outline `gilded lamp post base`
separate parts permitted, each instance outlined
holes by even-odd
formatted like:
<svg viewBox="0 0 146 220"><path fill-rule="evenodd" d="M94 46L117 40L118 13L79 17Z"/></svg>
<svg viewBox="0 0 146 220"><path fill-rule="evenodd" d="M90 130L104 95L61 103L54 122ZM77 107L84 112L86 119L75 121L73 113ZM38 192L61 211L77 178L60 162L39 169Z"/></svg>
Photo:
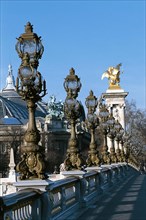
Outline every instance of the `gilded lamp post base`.
<svg viewBox="0 0 146 220"><path fill-rule="evenodd" d="M68 152L67 157L64 162L65 166L65 170L74 170L76 169L81 170L81 169L84 164L84 162L80 154L78 153L69 153Z"/></svg>
<svg viewBox="0 0 146 220"><path fill-rule="evenodd" d="M86 163L88 167L95 166L100 166L101 162L101 158L100 160L97 150L95 149L96 147L95 143L92 144L91 142L90 146L90 150L88 152L88 159L87 157Z"/></svg>
<svg viewBox="0 0 146 220"><path fill-rule="evenodd" d="M98 155L99 154L88 154L88 157L86 161L87 166L91 167L92 166L100 166L100 163L101 161Z"/></svg>
<svg viewBox="0 0 146 220"><path fill-rule="evenodd" d="M18 164L16 168L19 173L20 171L20 178L21 180L30 179L46 179L46 177L44 173L45 164L44 163L42 154L39 152L27 152L22 154L22 159Z"/></svg>
<svg viewBox="0 0 146 220"><path fill-rule="evenodd" d="M101 159L102 157L101 161L102 159L102 164L109 164L107 165L111 164L110 153L109 154L107 145L104 145L102 149Z"/></svg>
<svg viewBox="0 0 146 220"><path fill-rule="evenodd" d="M117 156L115 152L114 148L111 147L110 151L110 155L111 163L117 163L118 161Z"/></svg>
<svg viewBox="0 0 146 220"><path fill-rule="evenodd" d="M69 141L69 149L67 151L67 155L65 161L64 160L65 170L69 171L67 170L73 170L78 169L80 170L84 164L85 164L83 159L76 146L77 146L77 141L75 138L74 140L72 139L70 140Z"/></svg>
<svg viewBox="0 0 146 220"><path fill-rule="evenodd" d="M121 150L121 159L122 161L120 162L126 162L126 156L123 150Z"/></svg>
<svg viewBox="0 0 146 220"><path fill-rule="evenodd" d="M122 150L118 149L116 150L116 154L118 162L123 162L122 159L121 155L121 151Z"/></svg>
<svg viewBox="0 0 146 220"><path fill-rule="evenodd" d="M38 130L37 129L35 130L27 130L24 137L26 144L22 146L22 152L23 152L21 161L20 161L16 167L16 169L20 174L20 178L21 180L30 179L46 179L45 172L44 173L45 165L43 155L44 154L40 151L43 149L41 149L42 147L38 145L38 143L40 139L40 135Z"/></svg>
<svg viewBox="0 0 146 220"><path fill-rule="evenodd" d="M110 155L108 152L103 152L102 155L102 164L109 164L107 165L111 164L111 160Z"/></svg>

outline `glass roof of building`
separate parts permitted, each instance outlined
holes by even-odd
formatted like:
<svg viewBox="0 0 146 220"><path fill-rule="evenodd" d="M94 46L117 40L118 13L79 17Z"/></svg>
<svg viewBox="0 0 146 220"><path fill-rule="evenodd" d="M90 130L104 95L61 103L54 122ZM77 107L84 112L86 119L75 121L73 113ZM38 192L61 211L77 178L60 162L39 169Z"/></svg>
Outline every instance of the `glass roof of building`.
<svg viewBox="0 0 146 220"><path fill-rule="evenodd" d="M28 118L28 111L26 103L24 100L23 101L17 92L16 93L14 78L12 72L12 68L9 64L8 73L8 75L6 80L6 84L5 88L1 90L0 95L0 123L8 124L13 123L24 124ZM47 114L47 103L43 102L38 102L37 105L35 117L45 117Z"/></svg>
<svg viewBox="0 0 146 220"><path fill-rule="evenodd" d="M0 124L9 125L18 125L23 124L17 119L12 117L10 118L1 118L0 120Z"/></svg>

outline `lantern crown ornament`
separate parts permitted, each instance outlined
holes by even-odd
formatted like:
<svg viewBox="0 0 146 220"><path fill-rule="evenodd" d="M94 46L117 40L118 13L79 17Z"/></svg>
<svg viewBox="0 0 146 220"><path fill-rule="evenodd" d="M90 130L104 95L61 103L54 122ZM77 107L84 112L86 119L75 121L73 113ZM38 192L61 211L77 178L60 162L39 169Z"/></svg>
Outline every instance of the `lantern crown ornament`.
<svg viewBox="0 0 146 220"><path fill-rule="evenodd" d="M37 37L39 36L35 33L33 33L33 26L29 21L25 26L25 33L21 34L22 35L18 38L15 38L18 40L15 47L18 54L22 60L25 55L25 53L28 53L30 60L31 65L36 68L38 67L39 63L39 59L41 59L44 49L44 48L41 41L41 37Z"/></svg>

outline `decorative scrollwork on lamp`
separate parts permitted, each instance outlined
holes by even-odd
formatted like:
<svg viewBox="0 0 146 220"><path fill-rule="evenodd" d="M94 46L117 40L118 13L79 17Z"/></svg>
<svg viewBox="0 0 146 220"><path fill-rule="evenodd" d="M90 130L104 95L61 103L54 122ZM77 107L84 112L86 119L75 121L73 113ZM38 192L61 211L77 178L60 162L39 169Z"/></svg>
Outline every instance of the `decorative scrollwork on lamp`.
<svg viewBox="0 0 146 220"><path fill-rule="evenodd" d="M20 179L31 179L35 178L42 179L46 178L44 170L45 169L45 165L42 152L42 148L37 144L40 140L40 135L38 130L36 126L35 115L35 111L37 106L36 103L41 100L42 97L46 95L46 82L42 80L41 73L37 71L39 61L37 61L41 58L43 51L43 46L40 39L36 34L32 32L33 30L32 26L29 21L25 27L26 32L19 37L16 45L16 49L20 58L21 58L22 62L18 70L18 76L16 82L16 89L19 94L22 98L22 99L26 101L28 109L29 115L28 128L24 136L25 143L22 147L22 153L23 151L22 160L18 164L16 168L20 175Z"/></svg>

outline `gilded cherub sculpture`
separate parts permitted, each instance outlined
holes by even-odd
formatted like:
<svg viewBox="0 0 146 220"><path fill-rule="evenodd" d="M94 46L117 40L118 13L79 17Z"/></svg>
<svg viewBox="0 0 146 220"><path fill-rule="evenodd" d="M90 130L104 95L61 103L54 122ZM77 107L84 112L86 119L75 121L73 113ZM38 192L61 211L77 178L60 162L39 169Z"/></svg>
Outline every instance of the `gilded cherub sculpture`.
<svg viewBox="0 0 146 220"><path fill-rule="evenodd" d="M119 86L120 80L120 75L121 71L120 73L120 68L122 64L121 63L119 64L115 67L109 67L107 71L103 73L101 79L105 78L106 76L109 80L109 88L120 88L120 84Z"/></svg>

